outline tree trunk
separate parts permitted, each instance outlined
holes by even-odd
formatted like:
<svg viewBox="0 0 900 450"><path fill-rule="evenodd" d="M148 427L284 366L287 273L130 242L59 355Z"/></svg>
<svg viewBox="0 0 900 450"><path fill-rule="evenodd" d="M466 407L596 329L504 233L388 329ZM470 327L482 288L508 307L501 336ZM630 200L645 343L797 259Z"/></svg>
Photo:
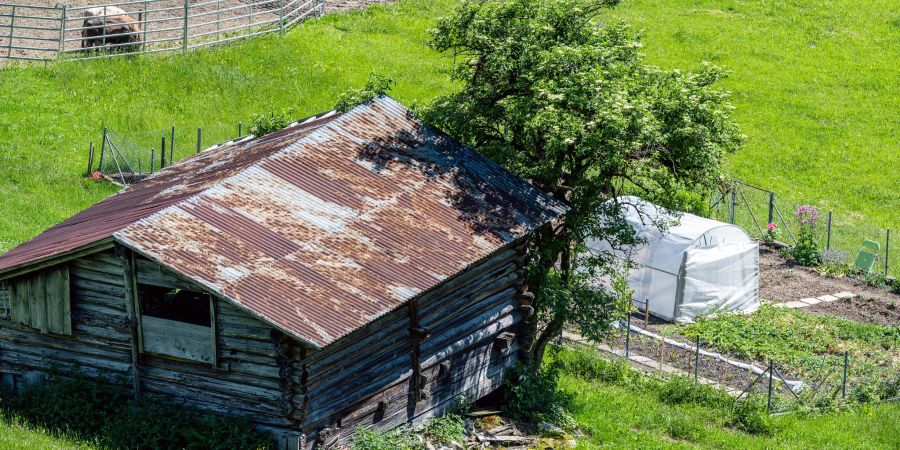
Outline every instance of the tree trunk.
<svg viewBox="0 0 900 450"><path fill-rule="evenodd" d="M565 324L563 320L559 319L554 319L545 327L533 344L530 356L530 366L535 372L539 371L543 361L547 345L562 332Z"/></svg>

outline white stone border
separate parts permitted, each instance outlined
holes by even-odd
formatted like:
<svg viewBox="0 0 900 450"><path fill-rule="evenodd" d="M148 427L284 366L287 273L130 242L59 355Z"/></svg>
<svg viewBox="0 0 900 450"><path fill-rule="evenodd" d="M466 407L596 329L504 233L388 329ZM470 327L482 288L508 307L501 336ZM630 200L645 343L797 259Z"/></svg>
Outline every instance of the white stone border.
<svg viewBox="0 0 900 450"><path fill-rule="evenodd" d="M854 298L856 295L850 292L845 291L829 295L825 295L815 298L805 298L798 301L791 301L783 303L775 303L774 306L793 308L803 308L821 303L826 303L833 302L838 300Z"/></svg>

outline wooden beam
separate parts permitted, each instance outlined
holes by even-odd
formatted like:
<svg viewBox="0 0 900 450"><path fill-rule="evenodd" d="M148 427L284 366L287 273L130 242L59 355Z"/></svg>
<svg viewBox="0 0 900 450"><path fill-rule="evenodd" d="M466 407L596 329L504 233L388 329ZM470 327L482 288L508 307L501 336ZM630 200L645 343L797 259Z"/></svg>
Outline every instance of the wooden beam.
<svg viewBox="0 0 900 450"><path fill-rule="evenodd" d="M121 258L123 266L125 291L125 301L126 313L128 318L131 337L131 349L133 382L134 394L136 398L140 398L141 394L140 369L140 354L142 346L139 317L139 300L136 293L136 284L134 272L134 263L133 252L126 248L117 245L116 250L117 255Z"/></svg>
<svg viewBox="0 0 900 450"><path fill-rule="evenodd" d="M410 389L409 394L414 404L424 399L422 389L424 384L421 378L422 369L421 366L421 348L420 343L427 334L416 332L421 329L419 322L418 303L416 299L408 303L408 307L410 326L409 331L412 349L411 353L412 375L410 379Z"/></svg>
<svg viewBox="0 0 900 450"><path fill-rule="evenodd" d="M19 276L78 258L114 247L112 238L108 238L92 244L61 254L20 264L7 269L0 274L0 280L3 280Z"/></svg>
<svg viewBox="0 0 900 450"><path fill-rule="evenodd" d="M219 368L218 357L218 335L217 316L218 318L216 300L215 296L211 294L207 294L209 298L211 334L212 344L211 365L212 363L213 368Z"/></svg>

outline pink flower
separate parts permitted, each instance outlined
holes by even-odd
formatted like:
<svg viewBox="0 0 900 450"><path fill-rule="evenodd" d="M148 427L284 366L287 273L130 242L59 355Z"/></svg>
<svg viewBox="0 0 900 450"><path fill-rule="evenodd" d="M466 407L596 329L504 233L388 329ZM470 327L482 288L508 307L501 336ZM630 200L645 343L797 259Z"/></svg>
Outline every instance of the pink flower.
<svg viewBox="0 0 900 450"><path fill-rule="evenodd" d="M772 231L776 229L777 227L778 226L774 223L770 223L767 225L767 229L770 231Z"/></svg>

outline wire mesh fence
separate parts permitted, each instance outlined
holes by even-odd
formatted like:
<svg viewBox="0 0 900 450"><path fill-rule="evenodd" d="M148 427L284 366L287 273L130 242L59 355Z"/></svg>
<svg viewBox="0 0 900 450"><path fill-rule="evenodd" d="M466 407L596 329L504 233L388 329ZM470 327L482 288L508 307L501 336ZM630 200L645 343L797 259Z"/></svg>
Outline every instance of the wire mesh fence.
<svg viewBox="0 0 900 450"><path fill-rule="evenodd" d="M65 59L88 59L127 55L172 51L185 51L267 33L283 32L298 22L324 13L325 0L133 0L96 5L84 6L63 4L48 6L0 3L0 59L40 60Z"/></svg>
<svg viewBox="0 0 900 450"><path fill-rule="evenodd" d="M776 225L779 241L790 246L797 244L798 227L794 213L798 205L788 203L783 197L775 192L759 187L735 181L723 187L714 195L710 205L710 216L714 219L739 225L754 237L761 239L766 239L769 223ZM823 258L831 261L852 263L866 240L876 243L878 248L877 259L873 271L894 276L900 276L900 252L897 248L896 230L880 227L861 221L852 213L833 210L819 211L818 222L814 229L816 240L821 245Z"/></svg>
<svg viewBox="0 0 900 450"><path fill-rule="evenodd" d="M199 126L173 126L161 129L136 132L121 133L110 129L104 129L98 147L92 143L88 159L86 174L99 173L117 184L128 185L142 180L146 177L192 154L198 153L213 145L228 142L245 135L244 123Z"/></svg>
<svg viewBox="0 0 900 450"><path fill-rule="evenodd" d="M848 352L836 352L818 356L807 361L789 363L782 361L747 361L718 351L700 335L690 338L675 335L665 336L652 330L652 318L648 322L641 310L616 323L618 331L613 333L603 342L604 346L615 354L661 373L691 377L698 383L714 384L728 391L739 400L755 397L765 398L770 414L783 414L801 410L838 407L844 405L896 400L900 386L886 386L897 380L882 380L874 374L872 364L864 355L855 355Z"/></svg>

